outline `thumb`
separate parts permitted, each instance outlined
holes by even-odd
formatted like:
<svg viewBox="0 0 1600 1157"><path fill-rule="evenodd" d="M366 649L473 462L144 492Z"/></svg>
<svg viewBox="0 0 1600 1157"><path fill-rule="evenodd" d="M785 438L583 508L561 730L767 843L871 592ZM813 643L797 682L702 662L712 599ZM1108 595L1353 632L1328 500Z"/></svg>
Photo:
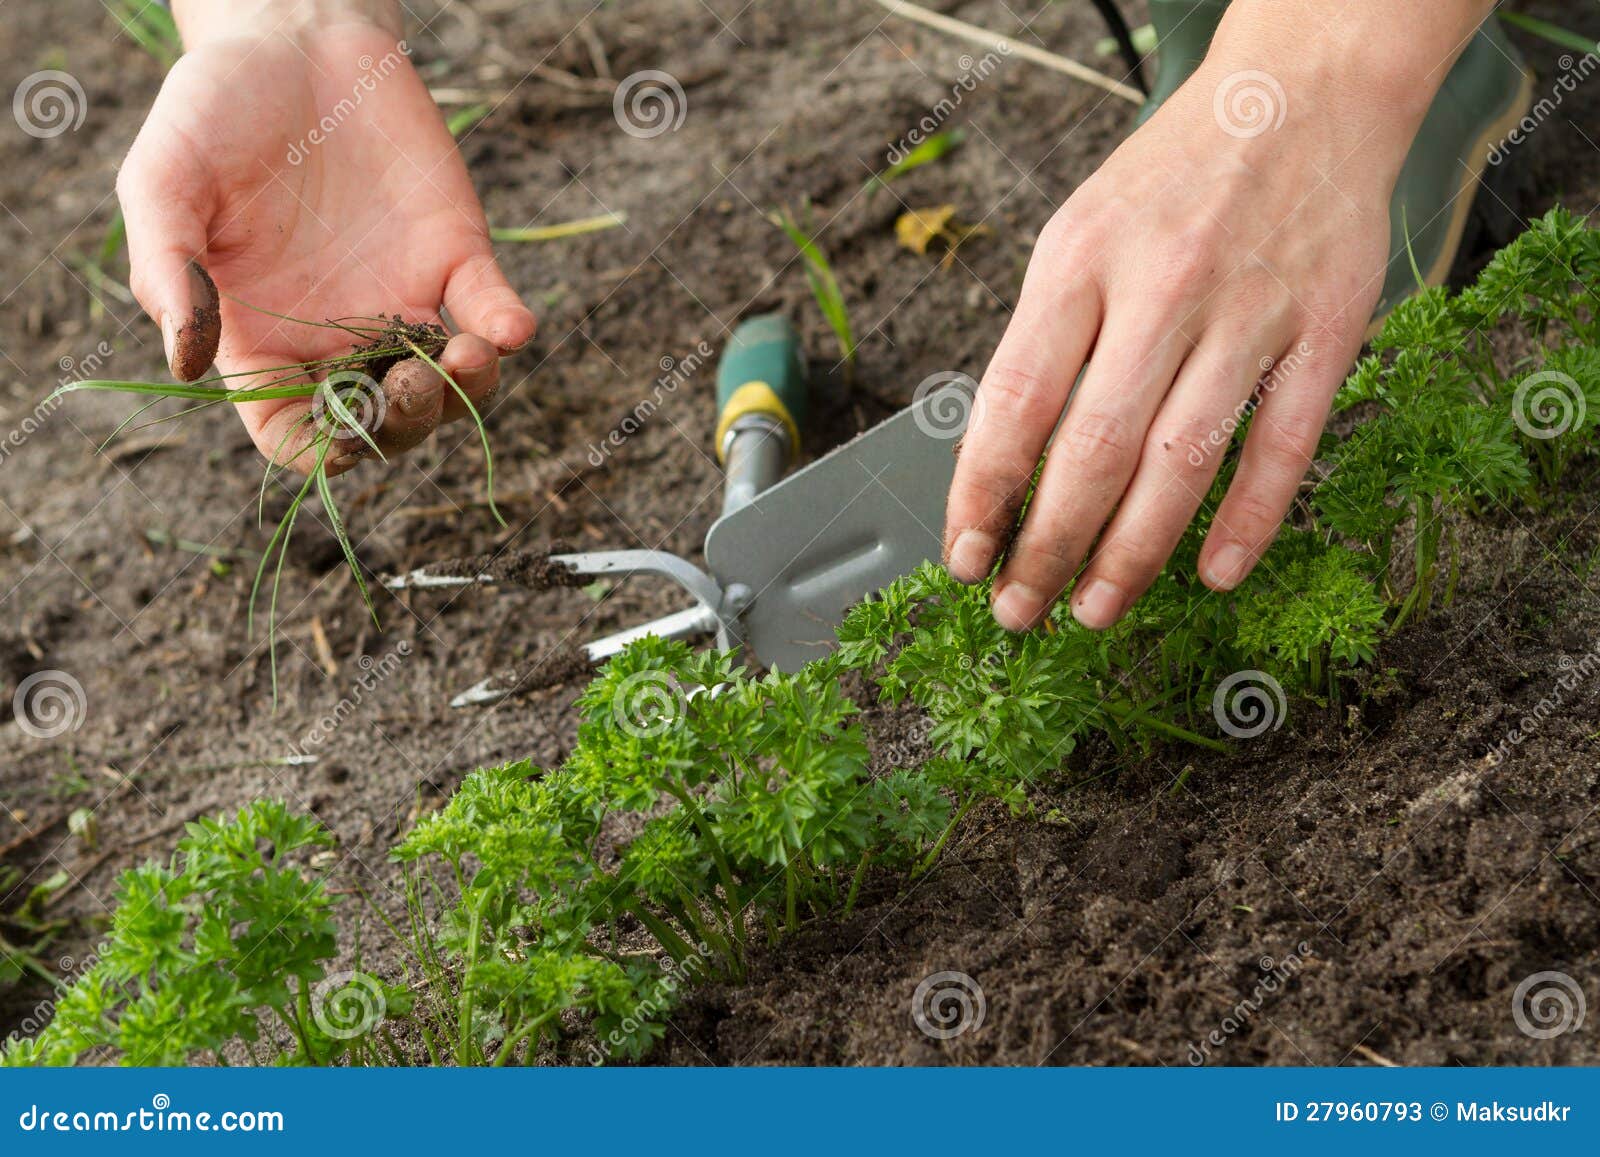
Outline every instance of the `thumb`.
<svg viewBox="0 0 1600 1157"><path fill-rule="evenodd" d="M222 331L217 289L199 260L206 248L210 204L214 197L206 172L173 143L163 142L158 116L154 113L140 134L118 174L117 191L125 222L131 273L130 286L144 311L161 326L166 359L174 377L188 383L204 376L215 359Z"/></svg>
<svg viewBox="0 0 1600 1157"><path fill-rule="evenodd" d="M489 341L503 354L509 354L527 345L534 335L536 327L535 317L508 282L488 246L485 237L483 249L468 257L452 271L444 288L444 305L454 323L464 332L474 334Z"/></svg>

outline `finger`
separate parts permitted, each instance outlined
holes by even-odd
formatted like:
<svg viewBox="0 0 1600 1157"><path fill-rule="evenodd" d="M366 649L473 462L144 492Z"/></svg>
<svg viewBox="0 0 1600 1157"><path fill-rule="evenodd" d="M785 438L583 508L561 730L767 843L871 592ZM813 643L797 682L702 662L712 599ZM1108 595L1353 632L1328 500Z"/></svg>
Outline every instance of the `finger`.
<svg viewBox="0 0 1600 1157"><path fill-rule="evenodd" d="M1144 436L1189 351L1189 339L1176 327L1147 320L1147 303L1138 302L1130 315L1108 316L1094 355L1049 451L1035 495L994 587L994 613L1000 625L1013 631L1037 626L1073 577L1134 474Z"/></svg>
<svg viewBox="0 0 1600 1157"><path fill-rule="evenodd" d="M500 381L499 351L489 341L475 334L463 333L452 338L439 359L440 364L471 401L481 415L497 391ZM468 415L467 408L456 391L444 384L442 422L456 421Z"/></svg>
<svg viewBox="0 0 1600 1157"><path fill-rule="evenodd" d="M1032 263L1016 311L980 384L962 442L947 504L945 526L945 563L952 577L967 584L983 580L1015 531L1018 510L1100 326L1101 306L1098 289L1089 279L1074 274L1063 289L1046 288L1044 277L1060 276L1059 269L1041 270L1046 264L1054 266L1042 244Z"/></svg>
<svg viewBox="0 0 1600 1157"><path fill-rule="evenodd" d="M131 274L130 286L144 311L161 327L166 359L175 378L187 382L202 378L213 364L222 332L217 290L199 261L205 252L212 209L209 198L210 181L173 138L160 134L158 115L154 111L118 173L117 191L125 222Z"/></svg>
<svg viewBox="0 0 1600 1157"><path fill-rule="evenodd" d="M1308 339L1300 341L1275 367L1272 390L1266 392L1252 422L1236 475L1216 515L1199 558L1199 577L1210 588L1225 592L1239 585L1271 545L1314 456L1333 398L1359 345L1317 349Z"/></svg>
<svg viewBox="0 0 1600 1157"><path fill-rule="evenodd" d="M352 415L365 423L377 417L373 438L384 455L404 453L426 439L440 425L446 386L438 371L419 358L406 358L388 369L382 383L382 402L377 404L378 415L363 414L359 408L352 407Z"/></svg>
<svg viewBox="0 0 1600 1157"><path fill-rule="evenodd" d="M509 354L526 346L535 334L536 319L506 280L491 252L486 249L456 266L445 284L444 304L457 326L464 331L485 338L503 353Z"/></svg>
<svg viewBox="0 0 1600 1157"><path fill-rule="evenodd" d="M1269 334L1252 342L1241 342L1233 332L1212 329L1188 359L1150 427L1134 477L1072 595L1072 611L1082 626L1098 630L1113 626L1154 581L1189 525L1214 480L1235 429L1247 412L1248 402L1262 377L1274 364L1270 353L1259 359L1255 351L1280 351L1288 334Z"/></svg>
<svg viewBox="0 0 1600 1157"><path fill-rule="evenodd" d="M254 445L269 463L306 475L316 466L320 452L318 445L331 430L337 435L322 459L329 476L343 473L371 454L371 449L358 434L343 431L333 416L312 397L295 397L236 403L236 408ZM283 372L277 361L267 356L232 360L227 365L232 388L243 389L295 385L298 379ZM351 399L352 411L362 409L357 399Z"/></svg>

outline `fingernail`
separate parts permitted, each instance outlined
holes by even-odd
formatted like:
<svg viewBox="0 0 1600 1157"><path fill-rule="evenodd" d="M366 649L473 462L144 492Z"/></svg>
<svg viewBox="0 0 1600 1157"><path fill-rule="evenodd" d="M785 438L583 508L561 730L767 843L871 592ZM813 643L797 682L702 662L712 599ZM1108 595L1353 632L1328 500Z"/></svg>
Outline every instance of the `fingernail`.
<svg viewBox="0 0 1600 1157"><path fill-rule="evenodd" d="M1024 631L1030 629L1046 610L1046 600L1031 588L1019 583L1012 582L1002 586L995 597L993 611L996 620L1003 629L1013 631Z"/></svg>
<svg viewBox="0 0 1600 1157"><path fill-rule="evenodd" d="M1092 581L1077 594L1073 601L1073 614L1081 625L1092 630L1104 630L1115 624L1125 609L1126 597L1122 589L1108 580L1098 579Z"/></svg>
<svg viewBox="0 0 1600 1157"><path fill-rule="evenodd" d="M997 544L991 535L975 530L966 530L959 533L950 547L947 557L947 570L957 581L968 584L980 582L987 574L993 562Z"/></svg>
<svg viewBox="0 0 1600 1157"><path fill-rule="evenodd" d="M162 316L162 329L165 359L170 369L174 366L177 332L171 314L167 313Z"/></svg>
<svg viewBox="0 0 1600 1157"><path fill-rule="evenodd" d="M1205 579L1210 586L1225 591L1232 590L1243 579L1248 562L1248 552L1241 546L1235 543L1228 543L1215 550L1205 568Z"/></svg>

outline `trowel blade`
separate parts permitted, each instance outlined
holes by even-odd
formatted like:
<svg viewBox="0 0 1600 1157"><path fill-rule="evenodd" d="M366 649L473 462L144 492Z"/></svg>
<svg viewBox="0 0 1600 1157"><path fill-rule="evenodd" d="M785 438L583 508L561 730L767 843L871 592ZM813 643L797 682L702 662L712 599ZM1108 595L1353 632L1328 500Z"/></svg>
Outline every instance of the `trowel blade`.
<svg viewBox="0 0 1600 1157"><path fill-rule="evenodd" d="M743 617L746 642L768 667L790 671L836 646L835 628L850 607L927 561L939 558L946 497L954 473L956 448L973 404L969 380L951 374L950 382L933 389L906 409L761 493L751 503L716 521L705 543L706 562L724 589L741 582L753 592L753 601Z"/></svg>

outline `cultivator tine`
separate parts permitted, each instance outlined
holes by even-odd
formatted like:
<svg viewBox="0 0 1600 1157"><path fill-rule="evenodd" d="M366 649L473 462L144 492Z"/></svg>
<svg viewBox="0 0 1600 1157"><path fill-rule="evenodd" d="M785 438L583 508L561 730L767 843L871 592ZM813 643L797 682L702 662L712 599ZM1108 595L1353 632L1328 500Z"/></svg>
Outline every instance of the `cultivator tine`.
<svg viewBox="0 0 1600 1157"><path fill-rule="evenodd" d="M385 579L382 585L389 590L454 588L475 585L489 585L505 581L486 574L479 574L474 576L458 575L440 575L428 573L427 568L417 568L406 574Z"/></svg>

